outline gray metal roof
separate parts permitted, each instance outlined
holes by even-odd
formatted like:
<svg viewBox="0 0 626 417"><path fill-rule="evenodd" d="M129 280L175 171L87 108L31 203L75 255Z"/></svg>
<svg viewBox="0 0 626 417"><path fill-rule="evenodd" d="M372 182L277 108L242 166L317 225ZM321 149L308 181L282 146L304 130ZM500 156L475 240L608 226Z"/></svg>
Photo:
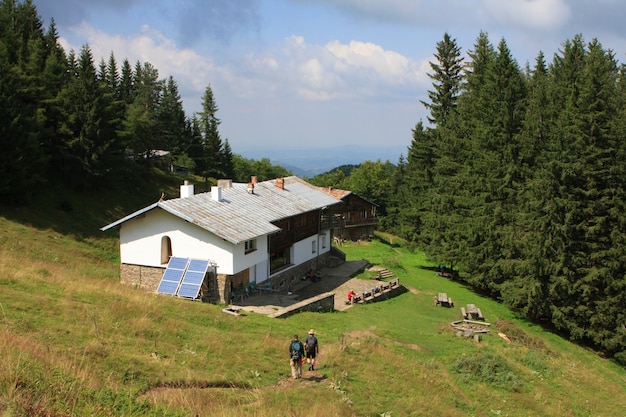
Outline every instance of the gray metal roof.
<svg viewBox="0 0 626 417"><path fill-rule="evenodd" d="M158 202L146 207L102 228L103 231L116 227L133 218L154 209L159 208L198 226L224 239L236 244L281 230L271 222L340 203L337 199L295 176L284 178L284 189L277 188L275 180L266 181L255 184L253 194L248 193L246 183L233 183L231 188L222 188L220 202L214 200L211 192L198 194L185 198L179 198Z"/></svg>

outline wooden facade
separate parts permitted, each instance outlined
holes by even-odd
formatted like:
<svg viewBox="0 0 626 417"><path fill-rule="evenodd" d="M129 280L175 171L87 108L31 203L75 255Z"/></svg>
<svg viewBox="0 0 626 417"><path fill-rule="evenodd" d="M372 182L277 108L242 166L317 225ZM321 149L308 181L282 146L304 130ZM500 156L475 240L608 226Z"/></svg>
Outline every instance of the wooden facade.
<svg viewBox="0 0 626 417"><path fill-rule="evenodd" d="M349 191L326 187L320 188L329 194L344 203L339 207L340 211L334 215L333 228L333 233L334 237L340 240L350 240L355 241L362 240L366 240L373 236L378 224L378 220L376 212L377 205Z"/></svg>

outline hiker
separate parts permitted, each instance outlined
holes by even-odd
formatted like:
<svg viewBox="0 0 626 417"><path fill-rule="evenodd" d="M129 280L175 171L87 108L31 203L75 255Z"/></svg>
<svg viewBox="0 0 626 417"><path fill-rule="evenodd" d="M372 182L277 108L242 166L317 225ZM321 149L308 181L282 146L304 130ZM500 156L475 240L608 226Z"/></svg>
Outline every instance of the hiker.
<svg viewBox="0 0 626 417"><path fill-rule="evenodd" d="M348 300L348 304L352 304L352 301L355 294L353 290L350 290L347 295Z"/></svg>
<svg viewBox="0 0 626 417"><path fill-rule="evenodd" d="M316 357L319 352L318 341L314 334L314 330L311 329L305 341L306 352L306 356L307 362L309 366L308 371L315 371L315 365Z"/></svg>
<svg viewBox="0 0 626 417"><path fill-rule="evenodd" d="M294 379L301 378L302 374L302 368L303 358L305 353L303 344L299 340L297 333L289 345L290 362L292 377Z"/></svg>

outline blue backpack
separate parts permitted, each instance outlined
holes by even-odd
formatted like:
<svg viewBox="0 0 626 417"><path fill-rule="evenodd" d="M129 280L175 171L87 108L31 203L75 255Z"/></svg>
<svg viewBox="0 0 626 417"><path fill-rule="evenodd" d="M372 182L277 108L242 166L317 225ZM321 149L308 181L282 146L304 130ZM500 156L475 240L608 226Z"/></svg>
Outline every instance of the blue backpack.
<svg viewBox="0 0 626 417"><path fill-rule="evenodd" d="M300 361L301 359L301 352L302 346L300 342L301 341L293 341L291 345L291 359L294 361Z"/></svg>

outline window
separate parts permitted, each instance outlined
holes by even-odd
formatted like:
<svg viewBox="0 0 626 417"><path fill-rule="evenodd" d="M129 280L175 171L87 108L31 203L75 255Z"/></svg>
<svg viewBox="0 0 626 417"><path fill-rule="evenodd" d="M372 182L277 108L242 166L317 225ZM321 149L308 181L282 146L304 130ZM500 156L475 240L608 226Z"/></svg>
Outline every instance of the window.
<svg viewBox="0 0 626 417"><path fill-rule="evenodd" d="M290 259L291 255L290 252L290 248L286 248L279 250L270 254L270 275L285 267L290 265Z"/></svg>
<svg viewBox="0 0 626 417"><path fill-rule="evenodd" d="M312 242L312 253L315 254L316 252L316 241L312 241L311 244Z"/></svg>
<svg viewBox="0 0 626 417"><path fill-rule="evenodd" d="M163 236L161 240L161 264L167 264L172 255L172 248L171 239L167 236Z"/></svg>
<svg viewBox="0 0 626 417"><path fill-rule="evenodd" d="M245 253L248 253L256 250L256 241L254 238L253 240L249 240L245 242Z"/></svg>
<svg viewBox="0 0 626 417"><path fill-rule="evenodd" d="M321 246L324 250L326 247L326 235L324 234L320 236L321 244Z"/></svg>
<svg viewBox="0 0 626 417"><path fill-rule="evenodd" d="M366 219L367 217L367 212L366 210L362 210L360 213L360 219Z"/></svg>

